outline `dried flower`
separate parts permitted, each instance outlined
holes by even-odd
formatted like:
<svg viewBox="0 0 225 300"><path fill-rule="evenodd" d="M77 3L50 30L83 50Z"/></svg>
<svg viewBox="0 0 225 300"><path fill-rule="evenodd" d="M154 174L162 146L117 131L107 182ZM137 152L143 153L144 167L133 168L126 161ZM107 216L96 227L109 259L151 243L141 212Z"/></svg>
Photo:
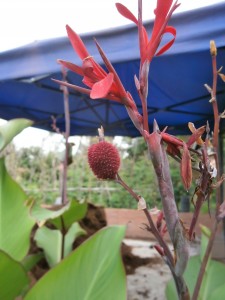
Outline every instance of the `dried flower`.
<svg viewBox="0 0 225 300"><path fill-rule="evenodd" d="M116 147L110 143L105 141L100 141L100 142L89 147L88 152L88 160L90 167L95 175L100 179L115 179L115 178L120 166L120 158L119 153Z"/></svg>

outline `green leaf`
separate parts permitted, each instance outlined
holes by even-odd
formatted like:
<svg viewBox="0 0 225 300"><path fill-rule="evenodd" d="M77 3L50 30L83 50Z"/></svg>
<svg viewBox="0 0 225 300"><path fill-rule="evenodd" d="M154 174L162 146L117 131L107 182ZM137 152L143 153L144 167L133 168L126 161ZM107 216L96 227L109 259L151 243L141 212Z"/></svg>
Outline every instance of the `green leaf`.
<svg viewBox="0 0 225 300"><path fill-rule="evenodd" d="M28 272L29 271L41 260L44 256L42 252L38 252L40 253L36 253L31 255L26 256L21 262L21 263L26 271Z"/></svg>
<svg viewBox="0 0 225 300"><path fill-rule="evenodd" d="M77 222L73 224L72 225L69 229L66 235L65 236L64 254L64 257L68 255L72 250L72 247L73 243L76 239L78 237L86 234L86 231L82 229L80 225Z"/></svg>
<svg viewBox="0 0 225 300"><path fill-rule="evenodd" d="M213 292L222 285L224 285L225 281L225 266L224 264L217 261L211 260L209 260L207 269L204 275L204 277L202 285L200 291L200 299L206 299L210 298ZM220 299L218 298L214 298L215 300Z"/></svg>
<svg viewBox="0 0 225 300"><path fill-rule="evenodd" d="M21 118L19 119L14 119L9 121L5 124L1 126L0 127L0 151L2 151L12 140L12 139L24 129L30 126L34 123L30 120Z"/></svg>
<svg viewBox="0 0 225 300"><path fill-rule="evenodd" d="M201 239L200 255L201 261L203 260L208 244L209 240L209 237L202 232Z"/></svg>
<svg viewBox="0 0 225 300"><path fill-rule="evenodd" d="M87 212L87 202L81 203L76 200L71 200L69 209L62 214L63 219L64 223L64 227L65 227L67 231L68 229L73 223L78 221L84 218ZM51 223L61 230L62 229L62 225L60 217L58 217L53 220L50 220Z"/></svg>
<svg viewBox="0 0 225 300"><path fill-rule="evenodd" d="M201 264L200 257L198 256L194 256L189 259L187 267L184 274L184 279L189 289L190 295L192 295L194 290L195 285L200 267L200 262ZM171 300L175 300L178 299L176 288L173 279L171 279L168 283L166 289L166 295L167 299ZM176 296L176 297L174 296L175 294Z"/></svg>
<svg viewBox="0 0 225 300"><path fill-rule="evenodd" d="M35 240L38 246L39 247L43 249L45 254L45 257L50 267L54 266L60 262L62 257L62 246L63 240L62 233L58 230L53 230L46 227L42 227L37 230L37 231L34 237ZM65 236L64 253L64 257L68 255L72 250L72 247L73 243L77 237L86 233L80 226L78 223L74 223L70 228L66 235Z"/></svg>
<svg viewBox="0 0 225 300"><path fill-rule="evenodd" d="M13 258L17 260L22 260L27 253L29 248L30 242L30 236L31 230L35 222L30 216L28 207L25 204L27 197L21 188L9 175L6 170L4 163L4 159L0 159L0 187L1 185L0 194L0 248L7 253Z"/></svg>
<svg viewBox="0 0 225 300"><path fill-rule="evenodd" d="M30 212L32 217L35 219L39 226L41 226L48 220L50 220L58 217L62 215L65 211L69 209L70 205L70 202L69 202L65 205L53 205L46 207L41 206L39 203L34 202L31 208Z"/></svg>
<svg viewBox="0 0 225 300"><path fill-rule="evenodd" d="M202 234L203 234L207 237L209 238L211 234L211 232L209 228L201 224L200 225L200 226Z"/></svg>
<svg viewBox="0 0 225 300"><path fill-rule="evenodd" d="M173 279L171 280L167 283L167 284L165 292L166 296L166 299L169 300L178 300L178 297L175 284Z"/></svg>
<svg viewBox="0 0 225 300"><path fill-rule="evenodd" d="M49 300L49 295L51 295L51 299L58 300L64 299L69 300L79 299L80 300L98 300L102 299L113 300L126 300L126 277L120 254L120 246L125 234L125 226L114 226L112 227L107 227L99 231L80 246L68 256L60 263L43 276L31 290L29 291L24 300Z"/></svg>
<svg viewBox="0 0 225 300"><path fill-rule="evenodd" d="M2 251L0 251L0 299L9 300L13 300L22 293L23 290L28 286L29 282L28 276L27 275L24 269L21 264L10 257L9 255Z"/></svg>
<svg viewBox="0 0 225 300"><path fill-rule="evenodd" d="M194 256L190 258L185 272L184 274L184 278L188 286L190 294L192 295L194 290L198 275L200 268L201 263L200 256Z"/></svg>
<svg viewBox="0 0 225 300"><path fill-rule="evenodd" d="M56 265L61 259L62 243L62 235L60 231L58 230L52 230L46 227L40 227L36 232L34 239L39 247L43 249L45 254L46 259L50 267L52 267Z"/></svg>
<svg viewBox="0 0 225 300"><path fill-rule="evenodd" d="M208 300L224 300L225 290L225 286L223 283L222 285L218 287L218 288L214 290L209 298L206 299Z"/></svg>
<svg viewBox="0 0 225 300"><path fill-rule="evenodd" d="M219 294L222 290L222 286L224 286L225 279L225 265L222 263L213 260L209 260L206 271L205 271L203 280L199 294L199 299L203 299L207 300L209 299L214 300L214 299L218 300L223 298L214 297L214 292ZM184 277L189 289L190 295L192 295L194 290L201 264L201 260L200 256L195 256L190 258L187 268L185 272ZM175 286L171 280L168 284L166 289L166 293L167 299L171 300L178 299L174 297L176 291ZM224 293L223 296L224 298Z"/></svg>

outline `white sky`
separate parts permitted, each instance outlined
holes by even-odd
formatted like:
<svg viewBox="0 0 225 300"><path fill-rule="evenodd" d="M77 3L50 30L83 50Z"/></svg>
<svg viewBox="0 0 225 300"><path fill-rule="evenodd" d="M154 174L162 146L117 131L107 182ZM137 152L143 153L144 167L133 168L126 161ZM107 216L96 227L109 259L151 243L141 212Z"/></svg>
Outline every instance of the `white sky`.
<svg viewBox="0 0 225 300"><path fill-rule="evenodd" d="M129 21L121 16L116 10L115 3L119 2L127 6L137 17L137 6L138 0L72 0L1 0L0 5L0 52L27 44L37 40L52 38L66 35L65 26L68 23L76 32L81 33L88 32L110 28L130 23ZM28 128L16 137L14 141L18 147L27 146L25 147L41 145L42 141L48 134L46 131L30 128ZM186 10L194 9L198 7L213 4L219 2L224 2L221 0L180 0L181 5L176 11L176 13ZM156 0L143 0L143 20L154 18L153 11L156 6Z"/></svg>
<svg viewBox="0 0 225 300"><path fill-rule="evenodd" d="M137 6L138 0L76 0L2 0L0 4L0 9L1 13L0 20L0 52L8 49L17 47L38 40L61 36L65 36L65 25L69 24L73 29L79 33L94 31L101 29L127 24L129 21L122 17L116 10L115 3L120 2L125 5L137 16ZM176 13L189 9L193 9L200 6L209 5L218 2L222 0L180 0L181 5L176 11ZM156 0L143 0L143 20L153 18L153 11L156 6Z"/></svg>

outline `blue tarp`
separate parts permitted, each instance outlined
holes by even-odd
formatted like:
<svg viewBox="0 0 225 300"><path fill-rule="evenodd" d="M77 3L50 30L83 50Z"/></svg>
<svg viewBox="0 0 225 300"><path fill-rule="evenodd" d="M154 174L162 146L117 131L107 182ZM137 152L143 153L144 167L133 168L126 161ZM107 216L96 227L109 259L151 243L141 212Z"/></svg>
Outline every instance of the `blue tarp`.
<svg viewBox="0 0 225 300"><path fill-rule="evenodd" d="M212 124L213 116L209 93L204 86L205 83L212 85L212 64L209 49L210 40L215 40L218 50L217 60L218 68L223 65L225 69L225 1L218 4L173 15L172 19L169 24L175 27L177 31L177 38L172 48L162 56L154 58L150 67L148 107L150 126L156 118L161 129L168 125L168 132L176 134L185 134L189 132L187 126L188 121L195 123L196 127L205 124L207 120ZM55 60L60 59L68 60L80 65L81 61L74 52L67 37L38 41L23 47L0 53L0 117L7 120L19 117L29 118L35 121L35 126L43 129L52 130L52 115L56 118L58 127L64 131L64 116L63 95L58 85L52 82L51 78L62 79L61 68ZM131 122L123 106L115 102L107 100L91 100L86 96L70 90L71 135L96 135L98 126L104 125L106 135L137 136L140 135ZM141 107L134 83L134 75L139 73L139 56L137 27L132 25L122 27L89 34L83 34L82 38L90 53L100 64L102 62L92 37L95 37L113 64L127 90L131 93L139 108ZM217 96L220 113L225 109L225 83L218 79ZM81 77L68 71L68 79L71 83L81 85ZM150 34L153 22L147 22L146 27Z"/></svg>

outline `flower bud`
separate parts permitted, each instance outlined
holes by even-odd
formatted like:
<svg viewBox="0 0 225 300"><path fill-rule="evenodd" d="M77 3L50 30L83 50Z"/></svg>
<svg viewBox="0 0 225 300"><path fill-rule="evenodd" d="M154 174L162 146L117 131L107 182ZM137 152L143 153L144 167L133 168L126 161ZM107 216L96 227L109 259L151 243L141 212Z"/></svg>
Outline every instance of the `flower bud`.
<svg viewBox="0 0 225 300"><path fill-rule="evenodd" d="M88 160L90 167L95 175L100 179L115 179L115 178L120 166L120 157L117 148L110 143L105 141L100 141L99 143L91 145L88 150Z"/></svg>
<svg viewBox="0 0 225 300"><path fill-rule="evenodd" d="M216 56L217 54L217 50L216 45L214 40L211 40L210 43L210 50L211 56Z"/></svg>

